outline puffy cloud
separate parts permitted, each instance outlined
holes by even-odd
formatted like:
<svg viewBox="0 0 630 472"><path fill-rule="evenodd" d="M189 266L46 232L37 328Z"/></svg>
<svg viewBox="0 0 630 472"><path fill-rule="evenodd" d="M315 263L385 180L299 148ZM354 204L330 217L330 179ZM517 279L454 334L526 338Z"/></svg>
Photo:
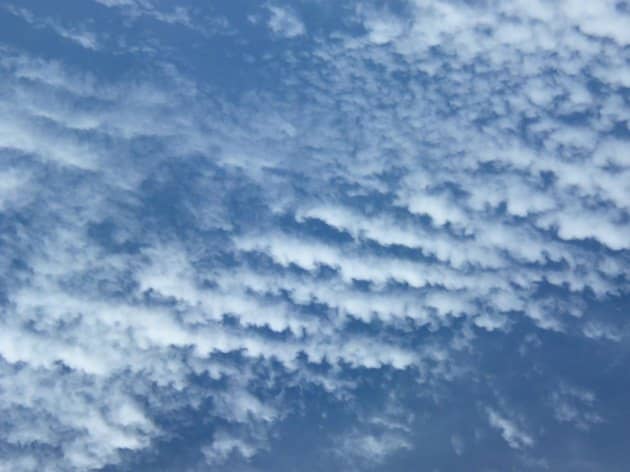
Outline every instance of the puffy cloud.
<svg viewBox="0 0 630 472"><path fill-rule="evenodd" d="M239 454L246 459L250 458L259 451L258 445L253 445L245 441L239 437L234 437L226 433L221 433L217 434L211 445L203 447L202 450L208 464L223 463L229 458L230 454L236 453Z"/></svg>
<svg viewBox="0 0 630 472"><path fill-rule="evenodd" d="M268 20L268 27L276 34L288 38L293 38L306 34L306 29L303 22L300 19L292 10L286 7L275 5L268 5L270 16Z"/></svg>

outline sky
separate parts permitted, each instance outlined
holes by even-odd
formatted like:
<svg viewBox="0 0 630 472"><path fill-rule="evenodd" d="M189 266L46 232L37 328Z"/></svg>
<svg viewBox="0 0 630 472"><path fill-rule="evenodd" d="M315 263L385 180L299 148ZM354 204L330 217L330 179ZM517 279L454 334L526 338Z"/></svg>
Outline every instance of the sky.
<svg viewBox="0 0 630 472"><path fill-rule="evenodd" d="M0 5L0 471L155 471L270 472L627 471L630 455L630 2L623 0L265 0L1 0Z"/></svg>

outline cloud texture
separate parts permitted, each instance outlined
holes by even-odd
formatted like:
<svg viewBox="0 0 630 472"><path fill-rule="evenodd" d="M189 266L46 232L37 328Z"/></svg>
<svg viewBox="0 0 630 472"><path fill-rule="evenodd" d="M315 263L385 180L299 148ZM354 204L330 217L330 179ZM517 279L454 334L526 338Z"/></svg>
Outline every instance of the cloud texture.
<svg viewBox="0 0 630 472"><path fill-rule="evenodd" d="M7 31L0 36L0 398L0 470L290 470L301 461L288 451L308 446L306 470L412 470L412 464L452 471L474 462L480 470L541 470L571 463L575 470L622 470L627 415L615 394L628 385L628 279L630 246L629 9L625 2L413 0L396 2L306 2L235 5L189 1L99 0L62 12L35 0L5 7L0 14ZM599 442L608 440L616 454L606 455ZM554 451L544 443L569 438Z"/></svg>

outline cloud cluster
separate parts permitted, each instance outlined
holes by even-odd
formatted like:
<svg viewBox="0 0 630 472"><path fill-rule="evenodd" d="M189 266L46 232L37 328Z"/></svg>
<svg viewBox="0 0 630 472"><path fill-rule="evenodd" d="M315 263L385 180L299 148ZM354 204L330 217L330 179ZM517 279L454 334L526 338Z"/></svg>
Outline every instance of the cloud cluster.
<svg viewBox="0 0 630 472"><path fill-rule="evenodd" d="M484 335L510 333L514 325L607 343L628 340L605 319L598 319L592 306L628 294L630 177L628 115L627 12L614 1L584 2L416 0L401 3L396 11L369 2L350 11L345 29L322 30L295 49L272 50L280 69L257 56L260 79L276 74L267 89L244 86L236 98L210 85L168 51L162 61L142 63L135 49L127 53L138 65L131 73L105 78L84 65L8 45L2 46L0 97L0 266L0 369L0 447L6 470L85 470L126 463L176 434L169 421L192 409L212 428L200 443L197 459L217 468L239 458L246 462L270 448L274 429L301 408L294 392L314 391L347 402L356 422L338 431L339 462L361 468L384 464L389 456L414 449L412 422L392 399L386 412L364 411L361 387L370 375L403 376L438 399L438 386L475 377L475 356ZM566 387L553 394L547 406L557 421L586 430L602 422L591 393ZM183 6L169 16L147 0L97 0L126 18L148 15L206 41ZM539 442L515 414L487 406L483 420L515 450L533 449ZM266 42L308 36L312 31L295 9L269 4ZM60 23L42 22L24 10L19 16L35 28L47 27L68 39ZM105 31L69 37L96 55L96 43L81 42ZM449 435L458 456L466 453L465 440L460 433ZM155 41L167 41L155 26Z"/></svg>

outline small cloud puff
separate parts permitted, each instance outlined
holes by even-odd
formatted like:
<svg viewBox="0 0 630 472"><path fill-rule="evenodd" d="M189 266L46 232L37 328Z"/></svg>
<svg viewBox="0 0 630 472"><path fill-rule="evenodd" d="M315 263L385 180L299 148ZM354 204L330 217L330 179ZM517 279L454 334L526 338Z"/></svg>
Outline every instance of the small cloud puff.
<svg viewBox="0 0 630 472"><path fill-rule="evenodd" d="M274 5L268 5L267 8L270 14L267 24L274 34L288 38L293 38L304 35L306 31L305 25L293 10L287 7L282 7Z"/></svg>
<svg viewBox="0 0 630 472"><path fill-rule="evenodd" d="M515 420L510 419L491 408L487 408L486 412L491 426L499 431L501 435L511 448L516 449L521 449L525 447L531 447L534 443L534 439L525 431L519 426Z"/></svg>

